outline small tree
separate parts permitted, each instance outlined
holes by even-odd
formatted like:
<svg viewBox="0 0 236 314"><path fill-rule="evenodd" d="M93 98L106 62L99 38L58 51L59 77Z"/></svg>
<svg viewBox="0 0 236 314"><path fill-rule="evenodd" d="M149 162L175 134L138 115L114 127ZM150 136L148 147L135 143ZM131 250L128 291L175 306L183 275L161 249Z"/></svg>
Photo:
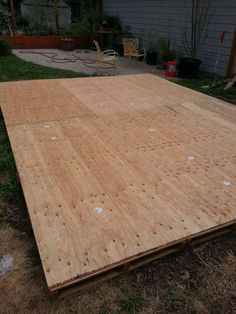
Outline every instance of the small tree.
<svg viewBox="0 0 236 314"><path fill-rule="evenodd" d="M183 38L183 44L185 51L192 59L196 58L199 48L203 44L206 37L210 20L210 11L212 0L191 0L191 5L190 9L186 9L187 16L190 16L190 28L188 24L184 31Z"/></svg>
<svg viewBox="0 0 236 314"><path fill-rule="evenodd" d="M56 32L58 36L60 32L59 21L59 15L58 4L59 4L58 0L55 0L53 1L54 13L55 20Z"/></svg>

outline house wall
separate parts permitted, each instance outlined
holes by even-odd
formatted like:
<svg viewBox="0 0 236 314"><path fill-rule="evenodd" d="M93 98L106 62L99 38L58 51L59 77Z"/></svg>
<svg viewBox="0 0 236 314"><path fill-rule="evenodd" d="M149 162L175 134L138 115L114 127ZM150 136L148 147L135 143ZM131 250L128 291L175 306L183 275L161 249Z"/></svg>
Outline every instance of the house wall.
<svg viewBox="0 0 236 314"><path fill-rule="evenodd" d="M183 47L183 34L187 21L189 21L189 17L186 13L186 7L190 8L191 0L128 0L103 0L104 9L108 14L115 15L119 15L123 25L129 25L131 28L131 32L141 40L143 46L147 48L148 42L149 31L155 33L156 39L168 36L168 29L172 40L172 48L176 50L178 56L184 56L185 54ZM225 39L220 50L220 55L217 74L225 76L227 68L233 39L233 35L236 27L236 0L212 0L211 13L211 17L207 37L199 52L198 56L202 61L201 70L208 72L213 72L216 59L220 44L219 36L221 31L226 31ZM168 27L171 23L173 27Z"/></svg>

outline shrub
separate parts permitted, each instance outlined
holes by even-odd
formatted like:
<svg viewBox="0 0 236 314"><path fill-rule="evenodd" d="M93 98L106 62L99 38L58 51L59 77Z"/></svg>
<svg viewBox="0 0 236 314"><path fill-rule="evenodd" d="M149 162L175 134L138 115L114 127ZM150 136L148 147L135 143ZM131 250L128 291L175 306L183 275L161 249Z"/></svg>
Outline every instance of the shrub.
<svg viewBox="0 0 236 314"><path fill-rule="evenodd" d="M12 47L11 46L8 42L4 40L0 40L0 56L6 56L11 54Z"/></svg>
<svg viewBox="0 0 236 314"><path fill-rule="evenodd" d="M88 25L89 24L83 23L72 23L69 29L64 30L63 34L68 35L80 35L82 37L86 37L91 35L91 31Z"/></svg>

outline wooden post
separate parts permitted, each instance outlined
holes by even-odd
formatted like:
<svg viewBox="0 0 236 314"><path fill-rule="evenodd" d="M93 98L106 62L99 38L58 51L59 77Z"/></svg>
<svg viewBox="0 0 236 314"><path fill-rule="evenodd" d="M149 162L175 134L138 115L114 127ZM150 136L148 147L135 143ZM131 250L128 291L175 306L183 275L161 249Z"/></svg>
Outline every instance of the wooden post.
<svg viewBox="0 0 236 314"><path fill-rule="evenodd" d="M230 55L229 60L227 71L227 76L230 77L234 74L235 74L236 64L236 29L234 35L234 37L233 38L231 51Z"/></svg>
<svg viewBox="0 0 236 314"><path fill-rule="evenodd" d="M103 7L102 0L97 0L97 11L100 13L98 14L102 14Z"/></svg>

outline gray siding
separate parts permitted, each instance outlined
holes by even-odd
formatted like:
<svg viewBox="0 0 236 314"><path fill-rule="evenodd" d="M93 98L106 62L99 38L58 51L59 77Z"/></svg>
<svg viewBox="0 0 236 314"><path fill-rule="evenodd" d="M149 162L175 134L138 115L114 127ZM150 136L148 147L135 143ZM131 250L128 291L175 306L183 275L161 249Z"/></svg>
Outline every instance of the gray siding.
<svg viewBox="0 0 236 314"><path fill-rule="evenodd" d="M115 15L119 15L123 25L129 25L133 34L141 40L143 47L147 46L148 34L151 30L156 34L156 38L161 37L167 37L168 27L168 19L172 21L173 27L168 29L172 40L172 46L176 51L178 56L184 56L183 44L182 41L183 33L186 22L189 18L186 14L185 7L190 5L190 0L108 0L104 0L104 9L108 14ZM213 72L216 58L220 43L219 38L219 33L226 30L225 40L222 46L218 67L217 74L222 75L226 74L233 37L236 25L236 0L213 0L211 11L211 18L207 37L199 52L198 56L203 62L201 67L202 71Z"/></svg>

